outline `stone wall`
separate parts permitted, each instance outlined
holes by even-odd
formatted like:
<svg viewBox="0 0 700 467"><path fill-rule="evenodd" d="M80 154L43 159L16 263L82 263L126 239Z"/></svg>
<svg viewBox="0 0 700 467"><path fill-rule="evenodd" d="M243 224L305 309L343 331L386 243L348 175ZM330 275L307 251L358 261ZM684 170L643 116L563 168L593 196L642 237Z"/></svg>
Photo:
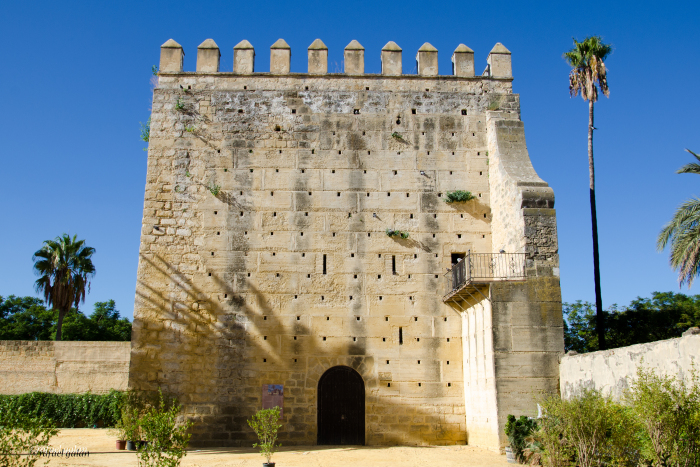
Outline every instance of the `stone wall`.
<svg viewBox="0 0 700 467"><path fill-rule="evenodd" d="M104 393L112 389L127 390L131 342L10 341L0 341L0 394L20 394L32 392L42 392L62 394L71 393Z"/></svg>
<svg viewBox="0 0 700 467"><path fill-rule="evenodd" d="M384 47L384 75L364 75L364 48L355 40L345 49L345 74L327 74L325 46L316 40L309 51L309 74L289 73L289 45L278 40L271 49L271 73L253 73L254 52L247 40L234 47L234 73L219 71L218 48L209 40L200 45L196 73L182 71L182 48L172 40L163 45L159 81L154 93L134 320L130 386L151 391L159 387L178 395L190 417L198 423L192 441L198 445L246 445L254 438L245 420L261 407L262 384L284 384L285 390L282 441L286 445L316 443L318 380L333 365L353 367L365 381L366 444L450 444L479 439L480 424L469 433L470 410L493 398L493 404L485 408L489 447L498 448L501 410L496 406L493 345L483 356L484 372L463 366L465 347L475 343L463 327L464 313L443 303L443 273L452 266L452 253L491 252L493 240L493 190L489 185L489 109L498 106L498 119L519 121L519 96L512 94L510 75L474 77L472 49L461 45L453 56L455 76L437 76L437 51L427 43L419 50L419 75L401 75L401 49L393 42ZM465 203L444 203L446 191L470 190L477 198ZM465 406L465 374L484 382ZM481 313L487 340L492 343L490 307ZM498 69L509 71L510 53L499 47ZM502 226L524 236L528 229L523 221ZM552 210L532 214L555 226ZM387 236L387 228L407 231L408 239ZM547 281L552 275L552 267L540 271ZM558 292L557 277L546 287Z"/></svg>
<svg viewBox="0 0 700 467"><path fill-rule="evenodd" d="M700 366L700 334L688 334L682 337L602 351L566 356L561 359L560 368L560 387L562 398L570 398L583 388L593 388L612 395L615 399L619 399L635 377L638 367L652 369L659 374L673 376L688 380L694 364L696 372Z"/></svg>

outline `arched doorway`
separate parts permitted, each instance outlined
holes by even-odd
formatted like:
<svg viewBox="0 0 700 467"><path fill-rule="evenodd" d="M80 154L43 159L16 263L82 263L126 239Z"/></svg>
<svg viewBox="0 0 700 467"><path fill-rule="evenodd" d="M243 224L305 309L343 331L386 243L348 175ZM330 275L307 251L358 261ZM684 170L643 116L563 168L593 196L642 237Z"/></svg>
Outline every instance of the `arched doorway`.
<svg viewBox="0 0 700 467"><path fill-rule="evenodd" d="M365 390L363 378L353 369L345 366L336 366L326 371L321 377L318 384L318 399L317 418L318 426L317 445L365 445Z"/></svg>

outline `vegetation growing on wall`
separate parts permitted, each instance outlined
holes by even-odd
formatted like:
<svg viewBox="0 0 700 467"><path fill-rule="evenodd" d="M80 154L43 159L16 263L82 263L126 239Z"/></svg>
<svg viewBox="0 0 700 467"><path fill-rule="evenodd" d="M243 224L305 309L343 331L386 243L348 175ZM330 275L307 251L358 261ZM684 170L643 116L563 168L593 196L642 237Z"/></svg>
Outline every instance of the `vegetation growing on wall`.
<svg viewBox="0 0 700 467"><path fill-rule="evenodd" d="M448 203L461 202L465 202L474 199L475 197L471 192L467 191L459 190L447 192L445 202Z"/></svg>
<svg viewBox="0 0 700 467"><path fill-rule="evenodd" d="M0 415L8 413L19 414L30 418L35 417L42 417L49 421L59 428L92 427L96 425L102 427L113 427L121 417L122 407L126 400L125 393L120 391L112 390L106 394L56 394L35 392L18 395L0 395Z"/></svg>

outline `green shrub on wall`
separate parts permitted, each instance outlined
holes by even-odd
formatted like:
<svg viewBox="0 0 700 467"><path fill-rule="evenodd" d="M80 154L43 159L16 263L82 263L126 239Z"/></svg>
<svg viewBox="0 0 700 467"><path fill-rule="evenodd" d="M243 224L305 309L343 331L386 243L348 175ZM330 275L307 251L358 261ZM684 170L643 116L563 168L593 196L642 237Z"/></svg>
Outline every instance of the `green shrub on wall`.
<svg viewBox="0 0 700 467"><path fill-rule="evenodd" d="M0 395L0 414L13 413L21 413L31 417L41 416L53 422L57 428L92 427L96 425L102 427L113 427L121 417L121 410L126 401L126 394L120 391L112 390L106 394L56 394L36 392L18 395Z"/></svg>

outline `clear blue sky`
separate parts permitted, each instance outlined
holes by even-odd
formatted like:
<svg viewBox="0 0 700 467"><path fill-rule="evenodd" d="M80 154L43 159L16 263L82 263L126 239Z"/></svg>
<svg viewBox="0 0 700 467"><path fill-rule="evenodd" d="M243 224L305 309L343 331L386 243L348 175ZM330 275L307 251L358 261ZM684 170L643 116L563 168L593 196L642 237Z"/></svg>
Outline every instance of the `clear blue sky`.
<svg viewBox="0 0 700 467"><path fill-rule="evenodd" d="M570 2L459 2L144 2L5 2L0 12L1 162L0 295L34 295L31 254L46 240L67 231L84 239L98 251L93 258L98 271L83 310L90 311L94 302L115 299L122 316L132 317L147 157L139 137L139 123L149 119L151 66L159 62L159 46L172 37L186 49L185 70L194 71L197 44L212 37L222 50L221 66L224 71L232 70L232 47L244 38L256 47L256 71L269 70L269 46L282 36L292 48L292 72L306 72L306 49L317 36L327 43L330 63L341 61L343 48L354 38L366 48L366 72L380 73L380 48L391 39L404 49L404 73L412 73L415 53L426 40L438 48L440 73L449 75L451 53L460 42L474 48L478 74L485 66L487 53L499 41L513 52L514 91L520 94L529 152L537 172L555 189L558 222L563 300L594 300L587 167L587 103L568 97L568 67L560 56L571 46L571 38L597 34L615 46L608 63L611 96L597 104L595 145L603 302L623 304L654 291L678 290L675 273L668 267L667 254L655 252L655 236L680 202L700 193L698 177L673 173L692 158L683 148L700 151L700 24L700 2L604 2L585 4Z"/></svg>

